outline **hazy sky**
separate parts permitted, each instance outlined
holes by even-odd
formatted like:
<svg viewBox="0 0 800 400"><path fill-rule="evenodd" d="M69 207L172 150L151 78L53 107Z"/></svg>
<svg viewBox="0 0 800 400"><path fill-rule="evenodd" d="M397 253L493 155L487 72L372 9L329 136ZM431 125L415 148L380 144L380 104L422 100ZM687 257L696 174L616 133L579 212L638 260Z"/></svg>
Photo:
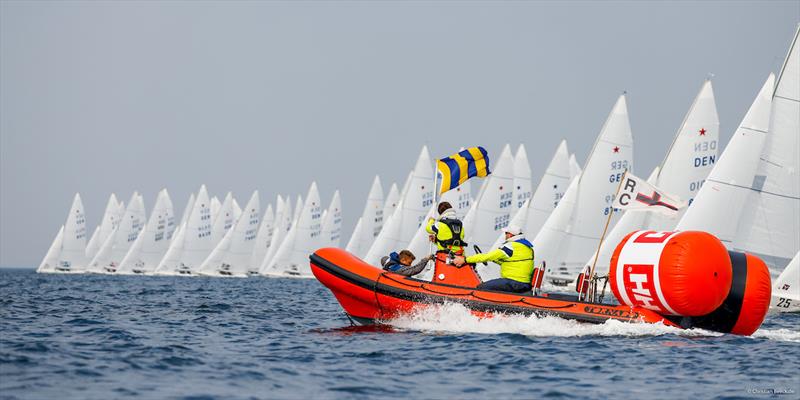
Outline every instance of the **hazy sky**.
<svg viewBox="0 0 800 400"><path fill-rule="evenodd" d="M66 216L74 192L82 193L91 234L112 191L126 202L134 189L143 193L149 211L159 188L168 187L179 216L189 194L203 183L218 197L231 189L242 204L258 188L265 206L278 195L304 193L312 180L318 181L325 204L336 188L342 190L345 244L363 206L373 175L380 174L386 190L391 182L402 183L423 144L429 144L433 157L446 156L462 146L483 145L495 157L504 143L526 144L536 184L559 141L564 137L582 163L617 96L627 90L635 147L635 171L644 176L660 162L702 81L712 72L724 145L769 73L779 68L800 17L800 1L721 2L421 2L79 2L57 1L16 2L0 1L0 266L37 266Z"/></svg>

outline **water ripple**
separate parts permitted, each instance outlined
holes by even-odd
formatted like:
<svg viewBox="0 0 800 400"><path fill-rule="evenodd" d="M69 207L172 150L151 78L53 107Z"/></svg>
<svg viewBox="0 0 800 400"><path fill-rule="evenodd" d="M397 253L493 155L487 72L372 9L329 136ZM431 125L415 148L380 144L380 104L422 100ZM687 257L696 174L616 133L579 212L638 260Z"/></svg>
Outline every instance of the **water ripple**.
<svg viewBox="0 0 800 400"><path fill-rule="evenodd" d="M314 280L270 279L190 279L175 277L40 275L21 270L0 270L0 398L106 399L110 398L229 399L282 398L294 399L439 398L628 398L652 396L671 398L749 398L753 389L791 389L800 392L796 371L800 370L800 315L769 315L765 324L752 338L695 330L686 331L664 326L611 322L599 325L586 325L560 319L510 316L480 319L460 307L449 305L389 321L386 326L352 326L331 294Z"/></svg>

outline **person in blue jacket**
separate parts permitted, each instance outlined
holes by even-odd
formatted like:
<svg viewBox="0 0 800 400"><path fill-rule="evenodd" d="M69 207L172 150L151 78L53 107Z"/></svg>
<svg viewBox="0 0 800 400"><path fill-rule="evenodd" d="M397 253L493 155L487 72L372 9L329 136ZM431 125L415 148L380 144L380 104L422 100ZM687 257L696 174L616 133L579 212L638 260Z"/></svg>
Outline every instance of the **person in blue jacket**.
<svg viewBox="0 0 800 400"><path fill-rule="evenodd" d="M382 257L381 264L384 270L406 276L412 276L421 273L427 264L433 257L430 255L423 258L415 265L411 265L416 258L412 252L408 250L403 250L398 253L396 252L389 253L391 255Z"/></svg>

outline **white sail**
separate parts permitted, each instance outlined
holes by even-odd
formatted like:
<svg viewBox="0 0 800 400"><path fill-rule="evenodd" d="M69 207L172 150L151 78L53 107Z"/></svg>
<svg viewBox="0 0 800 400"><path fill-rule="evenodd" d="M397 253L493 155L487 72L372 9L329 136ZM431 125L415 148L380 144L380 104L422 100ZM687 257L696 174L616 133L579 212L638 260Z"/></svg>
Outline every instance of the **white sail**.
<svg viewBox="0 0 800 400"><path fill-rule="evenodd" d="M778 312L800 312L800 252L797 252L793 258L776 280L773 286L770 310Z"/></svg>
<svg viewBox="0 0 800 400"><path fill-rule="evenodd" d="M38 273L50 273L55 272L62 246L64 231L64 226L62 225L50 246L45 256L36 271Z"/></svg>
<svg viewBox="0 0 800 400"><path fill-rule="evenodd" d="M383 216L384 226L390 216L393 214L397 207L400 198L400 194L396 183L393 183L390 188L388 193L384 199Z"/></svg>
<svg viewBox="0 0 800 400"><path fill-rule="evenodd" d="M191 193L186 205L183 211L182 216L178 225L178 226L182 226L185 225L189 217L194 206L195 198L195 197L194 193Z"/></svg>
<svg viewBox="0 0 800 400"><path fill-rule="evenodd" d="M241 207L235 197L232 200L233 220L235 221L239 219L242 214L243 211Z"/></svg>
<svg viewBox="0 0 800 400"><path fill-rule="evenodd" d="M153 272L166 252L175 229L173 205L166 189L162 189L158 194L153 210L143 230L135 240L127 253L120 263L116 272L122 274L148 274Z"/></svg>
<svg viewBox="0 0 800 400"><path fill-rule="evenodd" d="M385 224L383 228L364 258L366 262L377 265L381 257L409 243L420 226L434 201L433 174L433 166L427 146L423 146L414 168L406 182L395 210Z"/></svg>
<svg viewBox="0 0 800 400"><path fill-rule="evenodd" d="M302 214L303 208L305 203L304 203L302 195L298 195L297 197L296 204L294 208L294 211L292 215L291 222L294 226L297 222L300 217L301 212Z"/></svg>
<svg viewBox="0 0 800 400"><path fill-rule="evenodd" d="M287 237L292 225L292 218L293 212L291 205L291 200L288 196L283 203L283 208L278 210L276 214L275 225L268 250L259 267L259 274L266 275L270 272L268 269L272 260L280 247Z"/></svg>
<svg viewBox="0 0 800 400"><path fill-rule="evenodd" d="M235 213L234 200L231 192L228 192L225 197L216 216L213 220L211 236L212 238L212 248L218 244L233 225L235 221Z"/></svg>
<svg viewBox="0 0 800 400"><path fill-rule="evenodd" d="M268 250L271 241L276 219L275 218L275 213L271 204L269 204L262 218L259 226L249 264L248 265L248 275L254 275L258 274L258 270ZM279 195L276 202L276 207L283 209L282 199Z"/></svg>
<svg viewBox="0 0 800 400"><path fill-rule="evenodd" d="M175 231L173 237L163 258L159 262L154 272L155 275L177 275L181 274L182 270L179 270L180 262L180 258L183 252L183 246L185 242L186 223L178 226ZM189 273L188 271L184 273Z"/></svg>
<svg viewBox="0 0 800 400"><path fill-rule="evenodd" d="M87 260L91 260L96 254L99 251L100 247L118 224L122 216L120 212L120 204L113 192L109 197L103 216L100 223L96 228L89 241L87 244L85 253Z"/></svg>
<svg viewBox="0 0 800 400"><path fill-rule="evenodd" d="M212 225L216 219L216 218L221 208L222 204L218 198L217 196L213 196L210 200L210 207L211 219Z"/></svg>
<svg viewBox="0 0 800 400"><path fill-rule="evenodd" d="M733 248L761 255L772 267L772 273L776 274L797 252L800 247L800 152L800 47L798 43L799 26L776 84L773 96L769 128L754 179L749 186L748 206L744 209L734 242Z"/></svg>
<svg viewBox="0 0 800 400"><path fill-rule="evenodd" d="M727 247L732 248L741 213L745 206L750 192L749 186L753 182L761 153L768 132L770 113L774 88L774 75L770 74L714 167L694 199L677 225L675 230L697 230L709 232L718 237Z"/></svg>
<svg viewBox="0 0 800 400"><path fill-rule="evenodd" d="M575 154L574 153L570 155L569 160L569 164L570 180L582 172L582 170L579 163L577 162Z"/></svg>
<svg viewBox="0 0 800 400"><path fill-rule="evenodd" d="M707 80L703 84L679 128L661 166L655 169L648 182L670 194L676 196L682 200L691 202L697 194L703 181L707 178L716 161L719 136L719 121L711 81ZM674 229L685 209L679 212L677 216L673 217L658 213L629 211L624 213L614 228L609 230L597 257L596 272L604 275L609 269L611 255L619 242L631 231L647 229L658 231L670 231ZM596 251L591 253L584 265L591 265L594 261Z"/></svg>
<svg viewBox="0 0 800 400"><path fill-rule="evenodd" d="M225 235L198 269L198 273L204 275L217 276L247 277L249 264L256 238L259 224L260 212L260 202L258 191L255 191L244 208L243 214L237 219L234 225Z"/></svg>
<svg viewBox="0 0 800 400"><path fill-rule="evenodd" d="M573 197L568 203L565 195L533 241L535 247L537 262L546 261L550 279L572 280L588 258L596 249L613 200L614 194L625 170L632 170L633 144L626 103L625 95L621 95L614 106L601 131L588 158L582 173L578 175ZM609 226L612 228L618 217L614 216Z"/></svg>
<svg viewBox="0 0 800 400"><path fill-rule="evenodd" d="M535 190L528 207L519 210L525 214L514 217L513 224L520 227L530 239L539 231L548 217L556 207L563 196L572 178L570 163L574 156L570 157L566 141L562 140L551 159L545 172ZM496 243L502 242L502 236L498 235L500 241Z"/></svg>
<svg viewBox="0 0 800 400"><path fill-rule="evenodd" d="M531 169L526 150L524 144L521 144L514 156L513 175L514 210L522 208L523 204L532 197Z"/></svg>
<svg viewBox="0 0 800 400"><path fill-rule="evenodd" d="M75 194L68 216L64 225L64 232L61 251L60 250L58 261L56 268L56 272L81 272L85 270L87 262L85 255L86 241L86 224L84 208L79 194Z"/></svg>
<svg viewBox="0 0 800 400"><path fill-rule="evenodd" d="M296 221L291 228L286 238L281 245L265 271L265 275L305 277L312 277L308 259L309 255L318 249L321 241L321 224L322 210L320 202L320 196L315 181L310 186L307 196Z"/></svg>
<svg viewBox="0 0 800 400"><path fill-rule="evenodd" d="M165 275L192 275L213 248L212 235L212 219L208 194L206 187L202 185L196 196L192 210L185 225L181 226L180 231L173 239L166 254L156 269L156 274Z"/></svg>
<svg viewBox="0 0 800 400"><path fill-rule="evenodd" d="M380 179L376 174L368 194L365 206L353 232L346 246L347 251L359 257L364 257L382 228L384 223L383 208L383 191Z"/></svg>
<svg viewBox="0 0 800 400"><path fill-rule="evenodd" d="M506 144L497 160L492 167L492 172L486 179L478 195L463 220L463 227L465 234L465 241L471 246L477 245L483 251L489 251L497 237L510 222L512 215L517 209L514 203L514 159L509 148ZM499 269L495 267L491 268L479 268L479 272L484 281L499 277Z"/></svg>
<svg viewBox="0 0 800 400"><path fill-rule="evenodd" d="M117 228L104 244L89 264L89 268L90 272L101 273L115 273L122 260L126 255L134 242L143 228L145 223L145 209L142 196L138 192L134 192L123 215Z"/></svg>
<svg viewBox="0 0 800 400"><path fill-rule="evenodd" d="M320 247L339 247L341 239L342 214L340 194L338 190L334 194L325 215L322 219L321 240Z"/></svg>

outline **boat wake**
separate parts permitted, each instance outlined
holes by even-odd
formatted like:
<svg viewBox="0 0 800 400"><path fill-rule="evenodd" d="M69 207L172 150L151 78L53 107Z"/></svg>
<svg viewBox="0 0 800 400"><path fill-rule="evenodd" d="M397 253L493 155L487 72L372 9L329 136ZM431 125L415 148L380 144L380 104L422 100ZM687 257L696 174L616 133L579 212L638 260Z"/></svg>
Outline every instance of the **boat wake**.
<svg viewBox="0 0 800 400"><path fill-rule="evenodd" d="M765 339L776 341L780 341L800 343L800 331L789 329L782 328L782 329L767 330L762 328L758 330L751 336L752 338Z"/></svg>
<svg viewBox="0 0 800 400"><path fill-rule="evenodd" d="M699 329L681 329L660 324L640 323L629 323L613 320L609 320L601 324L588 324L551 316L543 317L499 314L489 317L480 317L473 314L463 305L455 303L448 303L441 305L432 305L384 322L398 329L433 332L493 334L517 334L533 337L574 337L597 336L644 337L670 335L685 337L719 337L725 334ZM800 332L790 329L767 329L761 328L750 337L757 339L800 343Z"/></svg>
<svg viewBox="0 0 800 400"><path fill-rule="evenodd" d="M620 336L635 337L658 336L670 334L691 337L723 336L722 334L700 329L685 330L660 324L643 323L639 324L610 320L602 324L588 324L551 316L544 317L497 314L490 317L479 317L473 314L465 306L455 303L448 303L418 309L413 312L385 322L400 329L437 332L496 334L510 333L534 337L572 337L595 336Z"/></svg>

